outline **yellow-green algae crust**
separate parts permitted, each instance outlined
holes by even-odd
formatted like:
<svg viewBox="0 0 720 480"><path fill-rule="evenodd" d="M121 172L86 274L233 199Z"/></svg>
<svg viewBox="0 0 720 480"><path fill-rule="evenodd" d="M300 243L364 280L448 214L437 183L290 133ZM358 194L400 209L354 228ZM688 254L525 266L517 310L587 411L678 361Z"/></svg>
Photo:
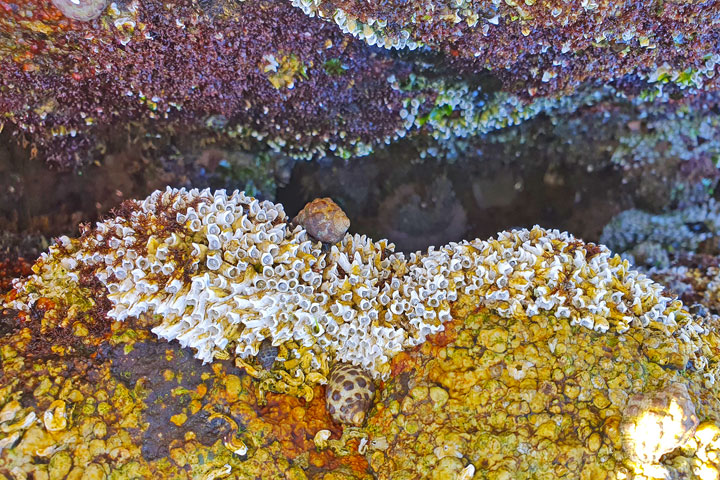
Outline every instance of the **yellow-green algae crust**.
<svg viewBox="0 0 720 480"><path fill-rule="evenodd" d="M647 467L633 464L624 452L619 431L624 405L630 395L660 389L672 382L686 384L702 423L696 435L683 447L663 458L662 465L682 478L717 479L720 430L715 426L720 410L718 386L695 372L679 340L655 329L633 329L623 333L597 333L543 313L524 320L503 318L488 310L478 310L476 299L464 296L455 305L448 329L414 350L394 358L392 379L383 385L360 437L368 435L367 463L356 451L361 448L356 438L342 451L321 450L312 443L314 435L326 428L338 440L342 429L328 420L320 385L312 403L288 395L268 394L268 406L259 407L252 379L225 361L203 367L190 350L156 339L144 321L113 322L110 335L90 338L98 345L94 354L37 357L29 347L31 332L26 326L0 339L3 374L0 383L0 478L68 479L181 478L315 478L334 479L371 478L389 479L412 478L528 478L658 478L644 475ZM159 429L158 412L173 424L164 426L167 450L159 456L144 452L153 429ZM717 320L709 319L703 325L709 332L701 336L703 353L713 364L718 357ZM158 360L169 367L146 375L137 364ZM243 456L231 451L242 444L248 448ZM149 345L155 350L155 358L142 349ZM145 357L132 357L139 350Z"/></svg>
<svg viewBox="0 0 720 480"><path fill-rule="evenodd" d="M466 478L499 479L594 479L657 478L658 472L668 472L669 478L718 479L720 443L720 430L716 425L720 411L719 386L693 369L679 339L653 329L633 329L621 335L611 329L602 335L570 324L568 320L539 314L525 320L502 317L486 309L476 309L472 302L461 307L456 304L455 317L465 318L414 351L394 358L392 379L381 392L365 428L370 434L369 462L379 479L460 478L472 471ZM630 395L661 390L673 383L686 384L701 424L696 434L683 447L663 457L660 465L636 465L624 451L620 430L625 405ZM710 332L702 336L704 352L713 364L718 360L717 318L703 324Z"/></svg>
<svg viewBox="0 0 720 480"><path fill-rule="evenodd" d="M95 343L94 353L72 355L73 349L65 348L52 355L38 354L32 343L33 332L25 326L0 339L2 374L0 378L0 479L171 479L287 479L325 478L370 479L366 460L355 453L357 440L348 443L349 450L340 456L331 451L317 451L312 439L319 430L330 429L333 440L341 437L341 430L330 422L321 391L312 403L287 395L267 394L267 406L259 407L252 379L228 362L216 361L209 367L194 359L191 351L158 339L151 333L148 324L142 320L113 323L111 332L103 337L86 336L76 339L79 344ZM46 341L52 342L52 331Z"/></svg>

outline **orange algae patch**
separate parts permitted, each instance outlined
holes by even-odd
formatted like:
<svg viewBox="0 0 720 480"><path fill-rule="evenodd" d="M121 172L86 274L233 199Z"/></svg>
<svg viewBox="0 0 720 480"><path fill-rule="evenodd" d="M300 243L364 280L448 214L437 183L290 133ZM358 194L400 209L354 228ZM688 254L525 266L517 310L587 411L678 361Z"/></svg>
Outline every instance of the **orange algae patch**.
<svg viewBox="0 0 720 480"><path fill-rule="evenodd" d="M404 372L410 371L415 365L415 361L411 354L404 351L396 355L392 360L390 364L391 369L391 373L390 377L393 378L400 374Z"/></svg>
<svg viewBox="0 0 720 480"><path fill-rule="evenodd" d="M355 472L360 473L364 473L369 471L369 463L364 455L357 454L355 455L350 455L340 458L340 466L347 466ZM346 443L350 451L358 452L359 439L352 439Z"/></svg>
<svg viewBox="0 0 720 480"><path fill-rule="evenodd" d="M334 470L344 466L349 468L356 473L367 473L369 469L369 464L363 455L350 455L341 457L337 457L331 450L325 450L319 451L315 450L311 450L309 456L309 462L311 466L328 470ZM357 445L357 440L352 440L347 443L349 449L356 451Z"/></svg>
<svg viewBox="0 0 720 480"><path fill-rule="evenodd" d="M314 451L316 447L313 441L314 436L318 431L326 429L332 431L332 438L340 438L342 430L339 426L333 423L326 409L324 387L316 386L313 400L309 403L302 399L287 394L267 393L267 405L259 408L258 413L258 420L270 427L271 435L277 439L283 446L283 451L289 458L293 459L307 451Z"/></svg>
<svg viewBox="0 0 720 480"><path fill-rule="evenodd" d="M462 326L463 321L454 316L453 319L444 324L444 330L435 334L427 336L427 341L439 347L445 347L456 339L458 334L458 328Z"/></svg>

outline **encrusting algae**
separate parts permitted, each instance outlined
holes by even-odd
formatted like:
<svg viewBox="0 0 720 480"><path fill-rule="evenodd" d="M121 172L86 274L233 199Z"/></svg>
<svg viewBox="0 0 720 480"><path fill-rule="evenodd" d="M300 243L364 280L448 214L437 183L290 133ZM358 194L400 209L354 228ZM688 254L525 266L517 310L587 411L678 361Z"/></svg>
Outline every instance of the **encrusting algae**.
<svg viewBox="0 0 720 480"><path fill-rule="evenodd" d="M0 337L3 375L0 385L0 474L8 478L64 478L166 478L621 478L718 478L720 450L717 317L694 317L657 284L602 246L586 244L565 233L538 228L502 232L495 239L466 241L404 256L390 243L347 234L339 243L325 247L309 238L302 226L291 227L282 207L237 193L168 189L140 202L126 202L113 215L76 239L62 238L33 266L33 276L16 281L4 304L20 318L10 334ZM347 410L355 426L334 424L326 403L330 368L353 370L376 396L360 408ZM656 425L657 439L637 438L638 425ZM45 347L61 331L61 348Z"/></svg>

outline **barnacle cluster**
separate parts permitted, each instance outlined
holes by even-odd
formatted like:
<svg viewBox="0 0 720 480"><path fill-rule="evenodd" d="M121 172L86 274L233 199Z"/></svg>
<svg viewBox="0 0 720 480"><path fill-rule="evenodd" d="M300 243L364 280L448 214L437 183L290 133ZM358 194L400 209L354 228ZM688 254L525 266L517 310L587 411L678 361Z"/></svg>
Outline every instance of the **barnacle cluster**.
<svg viewBox="0 0 720 480"><path fill-rule="evenodd" d="M292 0L292 4L310 16L318 16L334 23L347 33L369 44L391 49L415 49L421 46L447 52L454 56L475 59L475 64L494 68L518 68L520 62L528 68L524 81L564 84L567 80L562 78L572 68L567 53L596 56L611 64L624 57L643 57L642 67L637 69L638 75L652 82L673 82L683 87L702 87L713 80L718 56L703 34L692 38L699 55L686 55L679 65L672 66L661 58L665 52L679 54L687 44L691 34L683 24L676 22L679 11L673 8L650 11L640 10L628 23L611 20L623 17L630 5L620 2L608 6L585 0L572 9L560 2L509 4L482 1L474 4L465 0L454 2L382 2L360 7L357 2L336 2L332 0ZM716 14L703 11L686 24L701 24ZM643 25L638 18L653 18L652 25ZM647 64L648 57L655 57L656 64ZM592 15L592 21L586 20L585 15ZM596 50L590 55L591 45Z"/></svg>
<svg viewBox="0 0 720 480"><path fill-rule="evenodd" d="M611 220L604 228L601 240L634 264L636 268L647 273L653 280L667 287L688 305L693 305L693 310L699 310L701 316L720 313L719 293L720 289L720 267L717 256L720 251L720 238L718 234L720 215L718 202L712 198L703 203L693 204L664 213L651 213L635 209L622 212Z"/></svg>
<svg viewBox="0 0 720 480"><path fill-rule="evenodd" d="M271 338L274 345L292 344L294 348L285 350L285 359L306 373L315 372L312 383L323 381L327 371L326 353L333 352L337 359L354 362L372 370L377 375L387 374L387 360L404 346L421 343L425 335L439 329L442 321L450 318L443 292L426 291L431 300L402 326L393 320L419 301L418 293L400 292L401 282L396 278L389 281L392 261L388 257L393 247L385 241L373 243L364 237L349 235L327 253L321 252L319 243L310 242L303 227L289 228L282 206L252 199L239 192L232 194L167 189L126 207L125 215L107 219L77 241L65 237L39 260L36 270L41 273L15 285L30 303L37 299L35 283L45 289L57 290L50 279L78 281L77 268L90 267L105 286L113 306L107 315L117 320L149 313L163 318L153 330L157 335L196 349L198 358L208 361L231 345L241 358L255 356L263 339ZM27 311L29 304L19 297L8 304ZM400 255L397 268L406 268ZM314 349L314 355L307 356L308 349ZM418 280L430 281L419 274Z"/></svg>
<svg viewBox="0 0 720 480"><path fill-rule="evenodd" d="M693 6L664 5L660 12L647 6L634 13L632 2L609 5L587 1L576 11L559 2L521 6L483 2L385 2L369 4L315 0L229 2L224 0L178 1L170 11L158 0L115 2L100 0L27 0L21 9L7 7L0 23L5 119L29 137L34 152L43 151L49 160L67 167L81 164L92 156L78 154L99 151L112 139L99 128L107 123L137 127L146 143L160 144L167 133L179 130L205 142L252 143L300 158L334 154L343 157L362 156L411 132L404 125L403 109L415 115L407 105L421 93L427 98L416 118L427 121L417 137L453 142L460 138L519 123L542 112L556 111L563 103L581 107L586 103L576 94L583 89L605 97L608 110L619 102L638 100L641 118L651 104L665 101L683 87L688 104L702 92L716 92L718 56L713 41L716 25L714 10ZM391 89L390 84L428 70L425 55L396 57L369 45L410 49L423 45L440 64L432 76L445 86L427 85L423 92ZM100 18L92 22L69 21L53 3L66 11L93 11L79 18ZM471 108L453 108L454 96L476 104ZM480 78L479 82L455 82L458 77ZM168 44L178 45L177 51L157 47ZM490 99L485 109L478 100ZM641 82L624 82L631 76Z"/></svg>
<svg viewBox="0 0 720 480"><path fill-rule="evenodd" d="M720 205L713 198L701 204L692 205L663 214L656 214L636 209L626 210L617 215L604 227L600 241L614 251L621 253L639 265L650 267L668 268L670 263L668 254L674 252L695 252L705 241L713 241L717 243L717 234L720 227Z"/></svg>
<svg viewBox="0 0 720 480"><path fill-rule="evenodd" d="M716 255L700 253L685 253L673 257L673 264L666 268L650 268L649 274L653 280L667 287L681 298L686 305L691 305L691 311L703 317L709 314L720 314L720 262Z"/></svg>
<svg viewBox="0 0 720 480"><path fill-rule="evenodd" d="M683 108L664 117L650 117L640 126L644 130L639 135L637 131L625 132L619 139L619 145L612 154L612 162L627 168L632 166L653 164L657 165L668 159L675 159L682 162L697 162L698 158L715 159L720 153L718 143L707 140L715 137L720 126L720 122L716 115L710 114L705 108Z"/></svg>
<svg viewBox="0 0 720 480"><path fill-rule="evenodd" d="M502 233L493 240L455 243L406 257L385 240L374 242L361 235L349 235L325 252L319 242L312 243L303 227L290 228L282 206L256 200L240 193L166 189L154 193L142 202L127 202L116 215L87 230L78 241L63 237L34 267L36 275L17 282L8 306L25 311L45 290L62 291L58 279L78 283L80 268L93 273L105 287L112 306L107 315L117 320L154 314L154 334L194 349L199 359L227 358L227 351L234 351L244 367L266 338L279 348L276 365L283 378L280 390L312 397L308 385L325 382L330 364L338 360L361 366L377 377L388 378L390 359L402 350L423 343L428 335L439 333L451 318L450 306L461 295L478 296L478 302L508 318L527 319L544 310L590 330L626 332L633 327L657 328L685 339L680 356L697 351L697 327L679 302L663 295L662 288L601 246L581 243L568 234L536 228ZM693 361L702 366L708 362L700 355Z"/></svg>

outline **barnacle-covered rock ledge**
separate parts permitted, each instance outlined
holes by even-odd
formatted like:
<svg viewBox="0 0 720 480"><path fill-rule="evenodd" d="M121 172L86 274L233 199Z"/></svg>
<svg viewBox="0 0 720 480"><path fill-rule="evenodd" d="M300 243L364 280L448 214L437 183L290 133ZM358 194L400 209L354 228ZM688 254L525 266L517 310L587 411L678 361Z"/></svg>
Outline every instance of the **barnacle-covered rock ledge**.
<svg viewBox="0 0 720 480"><path fill-rule="evenodd" d="M538 228L503 232L489 240L464 241L405 256L390 243L347 233L337 245L323 244L287 218L281 205L258 201L239 192L166 189L140 201L129 201L93 228L84 225L80 239L61 238L33 266L33 275L15 281L5 298L0 323L0 479L240 478L399 479L602 479L659 478L716 479L720 477L720 414L718 317L691 315L680 302L605 247L582 242L563 232Z"/></svg>

